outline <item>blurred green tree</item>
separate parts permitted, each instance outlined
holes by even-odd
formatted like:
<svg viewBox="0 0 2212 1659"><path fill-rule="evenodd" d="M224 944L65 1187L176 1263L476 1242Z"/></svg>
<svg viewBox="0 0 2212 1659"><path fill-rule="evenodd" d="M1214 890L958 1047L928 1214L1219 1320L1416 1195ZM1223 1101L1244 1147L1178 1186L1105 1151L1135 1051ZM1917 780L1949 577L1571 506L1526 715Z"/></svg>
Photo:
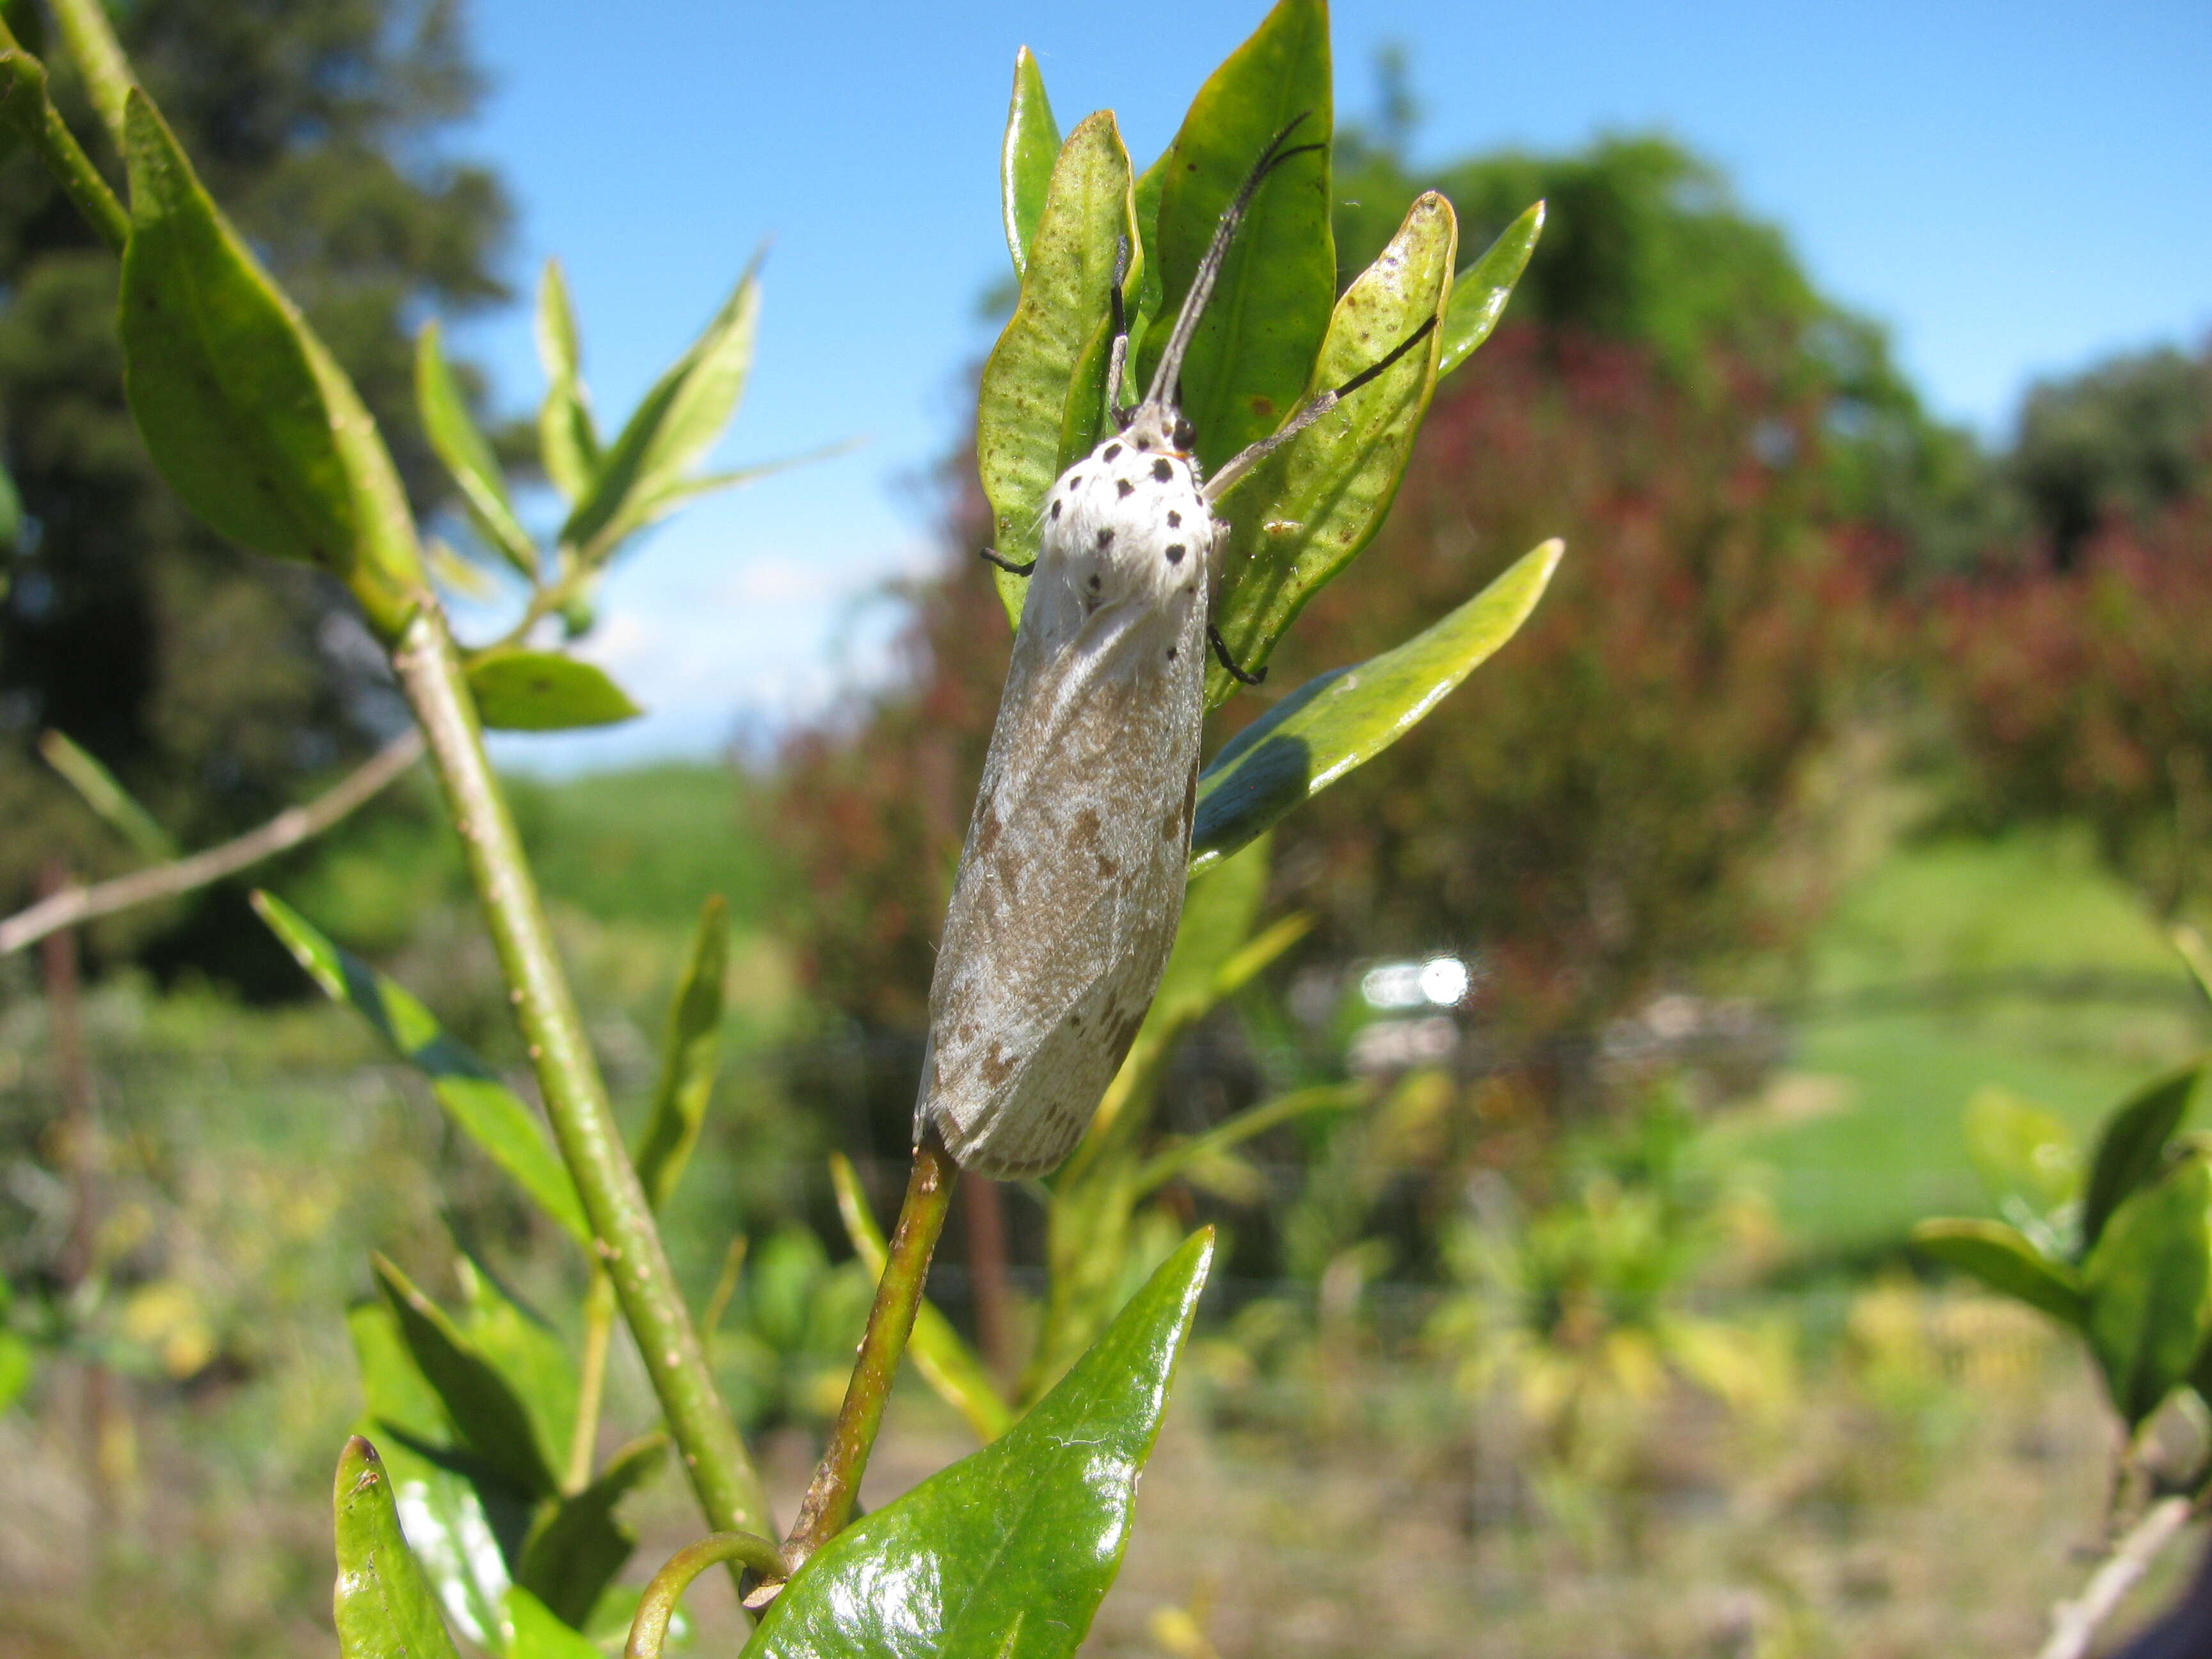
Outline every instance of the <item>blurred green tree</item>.
<svg viewBox="0 0 2212 1659"><path fill-rule="evenodd" d="M2026 526L2052 565L2062 571L2075 568L2092 538L2118 519L2140 528L2185 499L2212 493L2212 352L2191 357L2171 347L2113 358L2073 377L2039 383L2028 395L2004 471Z"/></svg>
<svg viewBox="0 0 2212 1659"><path fill-rule="evenodd" d="M126 854L38 760L30 745L42 729L58 727L100 757L187 844L212 840L265 817L403 719L378 652L336 586L301 568L250 559L196 522L156 477L125 408L114 325L117 269L32 157L19 154L0 165L0 452L24 513L0 604L0 817L12 830L0 850L0 906L26 897L40 860L63 852L82 874L105 873ZM501 186L485 169L438 159L439 133L473 109L480 83L465 52L457 0L136 0L118 15L126 46L219 199L223 200L355 380L388 437L418 510L434 510L447 487L415 420L411 382L411 328L426 307L452 313L505 296L495 268L509 217ZM73 126L112 175L118 172L78 84L57 64L57 94ZM177 948L220 958L227 930L218 924Z"/></svg>

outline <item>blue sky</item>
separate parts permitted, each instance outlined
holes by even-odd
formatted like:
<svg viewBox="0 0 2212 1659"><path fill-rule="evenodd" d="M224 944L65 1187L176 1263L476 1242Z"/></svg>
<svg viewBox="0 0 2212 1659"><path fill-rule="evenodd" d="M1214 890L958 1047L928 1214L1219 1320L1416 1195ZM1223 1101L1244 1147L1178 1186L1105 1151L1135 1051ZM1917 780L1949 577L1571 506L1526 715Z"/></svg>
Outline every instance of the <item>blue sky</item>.
<svg viewBox="0 0 2212 1659"><path fill-rule="evenodd" d="M474 48L492 83L481 118L450 146L500 170L520 210L512 275L526 288L549 252L563 258L582 322L587 377L604 420L617 419L712 313L757 241L772 234L758 368L718 462L731 466L860 437L857 451L696 507L659 531L613 578L591 648L651 713L605 733L506 739L505 759L562 769L715 750L738 726L768 732L886 672L896 611L885 586L929 558L935 467L963 425L964 374L990 343L976 300L1007 269L997 199L996 154L1015 47L1036 52L1063 131L1090 109L1113 106L1139 167L1164 146L1193 91L1263 15L1262 0L1188 0L1152 15L1132 6L658 3L617 9L562 0L473 0ZM1414 150L1436 160L1504 145L1570 149L1602 131L1664 130L1724 167L1747 209L1781 225L1825 291L1890 325L1902 360L1937 411L1999 437L2023 387L2114 350L2212 333L2212 10L2206 4L1660 5L1559 0L1541 7L1340 1L1334 10L1340 117L1371 108L1376 49L1402 44L1424 115ZM508 409L531 405L541 389L524 307L461 331Z"/></svg>

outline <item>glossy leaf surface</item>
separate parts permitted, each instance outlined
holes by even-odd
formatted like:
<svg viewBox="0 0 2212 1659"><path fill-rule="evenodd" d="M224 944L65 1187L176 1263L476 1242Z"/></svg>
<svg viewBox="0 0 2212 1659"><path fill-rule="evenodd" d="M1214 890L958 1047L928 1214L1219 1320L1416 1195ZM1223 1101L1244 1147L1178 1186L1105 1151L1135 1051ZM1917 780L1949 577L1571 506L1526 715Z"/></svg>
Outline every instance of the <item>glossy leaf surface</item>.
<svg viewBox="0 0 2212 1659"><path fill-rule="evenodd" d="M651 1112L636 1157L637 1175L651 1204L657 1209L665 1206L696 1144L715 1081L720 1058L728 935L726 905L714 895L703 906L684 972L670 1009L663 1044L661 1069Z"/></svg>
<svg viewBox="0 0 2212 1659"><path fill-rule="evenodd" d="M718 440L738 404L752 363L760 302L757 255L715 316L684 353L648 391L600 462L593 479L560 534L587 564L602 559L620 540L653 518L659 495L680 484L688 469Z"/></svg>
<svg viewBox="0 0 2212 1659"><path fill-rule="evenodd" d="M428 1079L438 1100L456 1122L562 1228L588 1249L592 1237L580 1200L540 1119L472 1052L447 1034L427 1009L404 988L329 941L290 908L264 891L255 893L255 908L311 977L332 1000L353 1006Z"/></svg>
<svg viewBox="0 0 2212 1659"><path fill-rule="evenodd" d="M1211 1261L1212 1234L1198 1233L1170 1259L1055 1389L1006 1435L848 1528L812 1558L772 1605L744 1651L752 1659L871 1656L871 1659L1058 1659L1076 1650L1118 1569L1127 1540L1137 1480L1158 1435L1171 1374Z"/></svg>
<svg viewBox="0 0 2212 1659"><path fill-rule="evenodd" d="M476 1646L495 1650L501 1626L501 1601L510 1582L506 1550L519 1547L527 1522L527 1501L453 1449L456 1437L434 1392L413 1364L390 1307L380 1298L349 1308L346 1317L361 1376L366 1413L359 1431L380 1444L407 1539L453 1626Z"/></svg>
<svg viewBox="0 0 2212 1659"><path fill-rule="evenodd" d="M2082 1199L2081 1248L2085 1256L2096 1246L2106 1225L2118 1206L2131 1194L2155 1178L2164 1164L2167 1145L2188 1110L2202 1068L2193 1065L2154 1081L2117 1107L2106 1118L2092 1155Z"/></svg>
<svg viewBox="0 0 2212 1659"><path fill-rule="evenodd" d="M1118 239L1132 232L1131 174L1128 159L1112 114L1103 111L1079 125L1061 149L1030 244L1020 300L984 367L978 402L977 465L992 511L995 550L1013 562L1026 562L1036 556L1041 506L1060 471L1062 424L1073 383L1107 321ZM1021 579L1000 570L999 590L1010 617L1018 623L1025 587Z"/></svg>
<svg viewBox="0 0 2212 1659"><path fill-rule="evenodd" d="M2054 1261L2040 1254L2021 1232L2002 1222L1975 1218L1942 1218L1921 1222L1912 1230L1912 1243L1923 1253L1978 1279L1990 1288L2022 1302L2078 1330L2085 1328L2088 1315L2080 1274L2068 1264Z"/></svg>
<svg viewBox="0 0 2212 1659"><path fill-rule="evenodd" d="M635 717L643 711L601 670L594 665L556 653L515 648L492 652L469 663L465 674L484 726L495 730L550 731L610 725Z"/></svg>
<svg viewBox="0 0 2212 1659"><path fill-rule="evenodd" d="M455 1650L441 1619L431 1586L402 1533L389 1477L374 1446L357 1435L349 1439L337 1468L334 1492L337 1577L332 1611L343 1659L455 1659Z"/></svg>
<svg viewBox="0 0 2212 1659"><path fill-rule="evenodd" d="M1279 0L1261 24L1202 86L1163 161L1155 250L1164 282L1158 324L1149 331L1139 352L1140 385L1148 384L1177 312L1224 210L1278 131L1302 115L1289 147L1322 146L1282 162L1260 187L1184 361L1182 408L1196 428L1198 456L1209 470L1279 426L1297 404L1328 327L1337 279L1329 197L1333 108L1328 9L1323 0Z"/></svg>
<svg viewBox="0 0 2212 1659"><path fill-rule="evenodd" d="M499 464L468 410L466 401L444 355L441 327L434 319L418 334L415 370L417 410L430 443L460 489L471 520L488 544L524 577L535 580L538 567L538 549L516 517Z"/></svg>
<svg viewBox="0 0 2212 1659"><path fill-rule="evenodd" d="M1439 331L1438 379L1452 373L1486 340L1493 331L1531 257L1544 225L1547 204L1540 201L1530 207L1501 234L1475 262L1456 276Z"/></svg>
<svg viewBox="0 0 2212 1659"><path fill-rule="evenodd" d="M927 1297L919 1304L906 1355L934 1392L962 1415L980 1441L988 1443L1005 1432L1013 1419L1012 1413L989 1379L979 1358L944 1315ZM854 1249L873 1281L880 1279L888 1258L888 1243L872 1213L854 1165L842 1154L831 1155L830 1167L838 1209Z"/></svg>
<svg viewBox="0 0 2212 1659"><path fill-rule="evenodd" d="M2082 1270L2088 1300L2087 1334L2115 1406L2132 1427L2151 1413L2173 1386L2187 1376L2204 1343L2212 1283L2212 1175L2203 1157L2190 1157L2155 1183L2138 1189L2115 1209Z"/></svg>
<svg viewBox="0 0 2212 1659"><path fill-rule="evenodd" d="M1224 560L1219 626L1237 660L1248 670L1264 664L1275 642L1312 595L1337 575L1378 532L1398 489L1435 386L1437 344L1432 335L1265 460L1224 501L1232 528ZM1374 366L1437 313L1448 296L1457 231L1449 202L1431 191L1416 200L1395 238L1339 301L1306 396L1335 388ZM1208 670L1208 707L1224 702L1236 684L1217 662Z"/></svg>
<svg viewBox="0 0 2212 1659"><path fill-rule="evenodd" d="M557 259L548 258L542 277L534 319L534 336L549 386L538 417L540 458L549 479L571 504L581 500L590 489L601 465L600 445L581 378L578 335L563 270Z"/></svg>
<svg viewBox="0 0 2212 1659"><path fill-rule="evenodd" d="M1539 600L1565 550L1553 540L1524 556L1476 596L1405 643L1352 668L1332 671L1304 684L1231 740L1200 775L1190 861L1193 874L1201 873L1242 847L1299 804L1389 746L1420 720L1441 699L1516 633Z"/></svg>
<svg viewBox="0 0 2212 1659"><path fill-rule="evenodd" d="M528 1409L507 1379L464 1337L443 1312L385 1257L373 1256L374 1276L411 1360L436 1394L446 1415L470 1451L519 1492L534 1499L551 1495L558 1486L541 1448Z"/></svg>
<svg viewBox="0 0 2212 1659"><path fill-rule="evenodd" d="M623 1448L588 1486L544 1509L525 1543L514 1581L534 1594L562 1621L581 1629L610 1582L629 1559L635 1547L635 1535L616 1518L617 1506L659 1470L665 1458L666 1440L656 1433Z"/></svg>
<svg viewBox="0 0 2212 1659"><path fill-rule="evenodd" d="M1026 46L1018 49L1001 156L1002 211L1009 249L1018 281L1025 272L1030 245L1040 222L1061 141L1036 58Z"/></svg>

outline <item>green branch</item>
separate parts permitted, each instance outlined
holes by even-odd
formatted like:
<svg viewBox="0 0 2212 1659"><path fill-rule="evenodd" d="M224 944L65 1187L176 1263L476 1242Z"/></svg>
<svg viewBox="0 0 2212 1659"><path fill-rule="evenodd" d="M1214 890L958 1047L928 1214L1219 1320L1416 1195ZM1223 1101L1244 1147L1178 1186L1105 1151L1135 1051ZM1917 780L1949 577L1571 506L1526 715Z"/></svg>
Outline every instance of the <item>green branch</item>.
<svg viewBox="0 0 2212 1659"><path fill-rule="evenodd" d="M426 607L407 624L394 657L395 667L425 735L517 1012L556 1141L578 1189L593 1237L698 1498L718 1530L771 1530L764 1492L718 1393L620 1133L562 969L518 834L489 763L456 647L441 612Z"/></svg>
<svg viewBox="0 0 2212 1659"><path fill-rule="evenodd" d="M0 21L0 116L18 131L88 222L112 252L120 252L129 235L129 216L52 102L44 64L21 48L3 21Z"/></svg>
<svg viewBox="0 0 2212 1659"><path fill-rule="evenodd" d="M924 1288L933 1249L945 1220L958 1170L932 1126L915 1151L909 1181L848 1387L823 1454L784 1548L793 1571L845 1526L850 1516Z"/></svg>
<svg viewBox="0 0 2212 1659"><path fill-rule="evenodd" d="M122 48L100 0L52 0L52 9L97 112L118 154L125 149L125 112L130 93L137 83Z"/></svg>
<svg viewBox="0 0 2212 1659"><path fill-rule="evenodd" d="M624 1651L624 1659L659 1659L677 1604L690 1584L706 1569L724 1562L736 1562L769 1580L781 1583L788 1571L774 1543L764 1538L740 1532L718 1532L700 1540L679 1551L655 1574L641 1597Z"/></svg>

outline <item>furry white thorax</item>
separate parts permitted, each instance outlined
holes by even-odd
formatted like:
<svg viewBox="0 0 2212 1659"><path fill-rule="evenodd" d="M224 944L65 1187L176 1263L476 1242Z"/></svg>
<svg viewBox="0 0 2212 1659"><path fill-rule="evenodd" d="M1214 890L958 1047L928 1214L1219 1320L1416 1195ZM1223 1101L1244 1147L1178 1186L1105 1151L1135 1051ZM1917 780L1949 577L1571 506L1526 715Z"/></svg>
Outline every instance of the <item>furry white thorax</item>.
<svg viewBox="0 0 2212 1659"><path fill-rule="evenodd" d="M1164 668L1189 649L1190 618L1206 609L1217 541L1225 530L1209 512L1194 458L1174 443L1170 416L1148 404L1138 410L1128 428L1105 439L1055 482L1042 509L1038 562L1021 622L1023 631L1036 630L1038 645L1049 648L1073 637L1094 617L1110 623L1108 633L1135 629L1157 640Z"/></svg>

